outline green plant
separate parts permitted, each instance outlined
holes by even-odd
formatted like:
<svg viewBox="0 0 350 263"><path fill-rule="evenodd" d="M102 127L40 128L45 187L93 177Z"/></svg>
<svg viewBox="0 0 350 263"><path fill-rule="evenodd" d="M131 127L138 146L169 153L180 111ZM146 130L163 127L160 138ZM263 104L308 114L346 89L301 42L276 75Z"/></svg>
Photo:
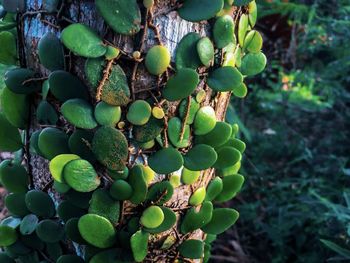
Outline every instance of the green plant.
<svg viewBox="0 0 350 263"><path fill-rule="evenodd" d="M256 6L254 1L241 3L240 8L229 1L216 0L198 10L198 4L188 0L177 10L181 17L192 22L207 20L214 20L214 42L195 33L189 33L180 41L175 57L176 72L170 70L170 52L160 41L145 53L145 38L148 28L158 29L153 23L153 2L145 2L144 8L135 0L95 0L95 7L104 20L116 34L136 37L142 28L143 34L139 50L129 53L107 40L85 24L73 23L61 27L60 38L49 32L40 39L37 49L41 66L50 72L47 76L28 68L21 60L20 67L8 70L4 75L6 87L2 93L0 128L0 150L5 151L20 152L28 167L6 160L0 164L0 182L12 193L6 198L11 215L0 224L0 238L5 251L2 256L25 262L22 256L30 254L31 262L45 260L61 262L78 260L74 250L65 248L72 241L85 247L84 260L91 262L141 262L155 259L164 246L168 246L166 261L199 259L210 253L210 245L205 246L203 239L195 236L196 230L216 235L222 233L235 223L239 214L235 209L214 208L210 200L203 203L210 208L201 210L206 218L205 224L187 226L185 233L179 233L183 212L190 208L200 208L206 197L206 187L212 179L223 177L222 170L231 168L241 161L242 144L235 143L236 128L217 119L223 119L227 100L236 89L242 89L244 77L259 74L266 65L266 58L261 51L262 39L250 36L256 19L249 15ZM34 190L34 181L29 160L32 154L48 160L52 179L43 190ZM140 65L147 69L147 77L155 76L164 83L158 86L159 90L146 98L135 93L135 76ZM211 198L217 197L218 202L230 199L239 191L244 179L234 168ZM89 85L90 91L84 81L70 69L64 54L74 55L76 59L85 60L84 76ZM193 171L198 180L182 179L190 185L175 189L169 177L184 170ZM24 1L11 1L3 0L5 11L17 13L18 23L26 15ZM66 9L66 2L48 1L40 12L58 14ZM48 188L63 195L57 208L48 192ZM9 45L1 62L15 62L8 59L13 52L13 47ZM241 65L233 62L224 66L228 54L235 55L235 60L242 60ZM39 121L45 128L32 132L30 125ZM134 64L134 73L130 75L127 61ZM182 114L175 111L183 99ZM192 193L184 198L180 193L186 189ZM211 88L210 94L200 82L208 84ZM239 25L235 25L233 17L240 20ZM214 136L223 132L225 137ZM236 29L240 43L236 42ZM163 239L167 235L174 240ZM36 116L31 115L35 107ZM4 27L7 21L0 21Z"/></svg>

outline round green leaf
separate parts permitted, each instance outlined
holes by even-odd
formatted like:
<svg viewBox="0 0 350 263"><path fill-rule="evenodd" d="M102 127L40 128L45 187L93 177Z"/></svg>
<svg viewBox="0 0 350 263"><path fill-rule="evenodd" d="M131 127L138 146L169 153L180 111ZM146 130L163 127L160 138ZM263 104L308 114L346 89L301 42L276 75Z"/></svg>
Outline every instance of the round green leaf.
<svg viewBox="0 0 350 263"><path fill-rule="evenodd" d="M126 117L129 122L135 125L142 125L146 124L149 120L151 116L151 113L152 109L148 102L147 102L143 100L135 100L130 106L127 113Z"/></svg>
<svg viewBox="0 0 350 263"><path fill-rule="evenodd" d="M202 37L197 43L197 50L200 60L204 66L209 67L212 62L214 59L214 52L215 52L213 44L210 39L211 38L206 37Z"/></svg>
<svg viewBox="0 0 350 263"><path fill-rule="evenodd" d="M223 186L223 188L219 195L215 198L215 201L220 202L225 202L230 200L235 197L241 188L244 182L244 178L242 175L236 174L232 174L230 175L224 176L222 180Z"/></svg>
<svg viewBox="0 0 350 263"><path fill-rule="evenodd" d="M245 83L241 83L241 85L233 89L233 93L236 97L241 98L247 97L246 96L248 92L248 91L247 87Z"/></svg>
<svg viewBox="0 0 350 263"><path fill-rule="evenodd" d="M234 165L241 160L242 157L240 152L236 149L232 147L228 146L226 146L219 148L217 151L218 156L217 160L214 165L214 168L221 169L229 167Z"/></svg>
<svg viewBox="0 0 350 263"><path fill-rule="evenodd" d="M0 225L0 246L4 247L5 246L9 246L15 243L18 237L16 230L8 226L4 225Z"/></svg>
<svg viewBox="0 0 350 263"><path fill-rule="evenodd" d="M89 213L94 214L96 214L104 217L108 219L112 224L117 225L119 219L120 209L120 203L112 198L107 190L103 189L97 189L93 194L91 199L90 202Z"/></svg>
<svg viewBox="0 0 350 263"><path fill-rule="evenodd" d="M16 263L14 260L5 253L4 252L0 252L0 262L5 263Z"/></svg>
<svg viewBox="0 0 350 263"><path fill-rule="evenodd" d="M207 83L211 89L221 92L234 90L241 86L243 81L243 77L241 73L235 68L230 66L224 66L213 71L210 75L207 81Z"/></svg>
<svg viewBox="0 0 350 263"><path fill-rule="evenodd" d="M44 100L39 103L36 113L36 117L39 123L42 124L52 125L56 125L57 122L59 118L57 113L55 109L50 103L45 100Z"/></svg>
<svg viewBox="0 0 350 263"><path fill-rule="evenodd" d="M96 189L100 184L100 179L97 174L94 168L88 161L80 159L76 159L78 160L73 160L69 162L64 166L63 171L63 175L65 182L75 190L79 192L90 192Z"/></svg>
<svg viewBox="0 0 350 263"><path fill-rule="evenodd" d="M201 108L200 108L197 113L195 117L194 124L194 131L195 135L204 135L208 133L214 129L216 124L216 115L214 109L210 106L205 106Z"/></svg>
<svg viewBox="0 0 350 263"><path fill-rule="evenodd" d="M123 106L129 103L130 99L130 92L127 78L122 68L118 65L113 64L107 81L103 84L101 91L101 100L111 105L118 106ZM92 89L96 92L99 85L103 77L104 71L108 62L103 58L99 58L95 59L87 59L85 66L85 71L86 77Z"/></svg>
<svg viewBox="0 0 350 263"><path fill-rule="evenodd" d="M176 149L172 148L163 148L151 156L149 158L149 165L156 173L163 174L169 174L176 171L180 169L183 164L183 159L181 155Z"/></svg>
<svg viewBox="0 0 350 263"><path fill-rule="evenodd" d="M195 140L196 144L206 144L211 146L215 148L224 144L230 139L232 132L232 126L225 122L216 122L216 124L213 130L208 133L204 135L200 135L195 137Z"/></svg>
<svg viewBox="0 0 350 263"><path fill-rule="evenodd" d="M107 48L103 43L100 37L90 28L83 24L75 23L70 25L63 30L61 34L61 40L66 47L74 53L80 56L90 58L94 58L103 56L106 52Z"/></svg>
<svg viewBox="0 0 350 263"><path fill-rule="evenodd" d="M110 196L116 200L128 200L132 195L133 194L133 190L129 183L123 180L116 180L112 185L110 189Z"/></svg>
<svg viewBox="0 0 350 263"><path fill-rule="evenodd" d="M189 146L190 142L190 128L188 124L185 125L184 135L182 140L180 140L180 135L182 131L182 122L178 117L174 117L169 120L168 125L168 136L171 142L175 147L180 148L184 148L188 146Z"/></svg>
<svg viewBox="0 0 350 263"><path fill-rule="evenodd" d="M40 40L38 44L38 54L40 62L43 66L49 70L53 71L56 70L63 70L65 66L65 64L63 48L60 41L55 34L51 32L47 32Z"/></svg>
<svg viewBox="0 0 350 263"><path fill-rule="evenodd" d="M177 47L176 52L175 61L177 69L184 68L190 68L194 69L198 68L201 64L201 63L197 50L197 44L198 42L201 38L199 34L197 33L191 32L184 36L179 43Z"/></svg>
<svg viewBox="0 0 350 263"><path fill-rule="evenodd" d="M184 234L188 233L200 228L209 223L212 217L213 208L213 204L210 202L204 202L198 213L194 207L188 210L181 224L181 232Z"/></svg>
<svg viewBox="0 0 350 263"><path fill-rule="evenodd" d="M239 214L236 210L228 208L218 208L213 211L213 215L211 220L208 224L201 228L205 233L217 235L223 233L235 223L239 216Z"/></svg>
<svg viewBox="0 0 350 263"><path fill-rule="evenodd" d="M133 135L136 141L138 142L145 143L150 141L154 139L159 135L160 135L164 128L164 121L159 119L155 119L152 115L148 122L144 125L140 126L134 126L133 129Z"/></svg>
<svg viewBox="0 0 350 263"><path fill-rule="evenodd" d="M148 192L147 197L147 201L151 202L152 204L156 204L161 205L165 203L170 200L173 194L174 190L172 184L168 181L161 181L163 182L158 182L151 186Z"/></svg>
<svg viewBox="0 0 350 263"><path fill-rule="evenodd" d="M9 160L4 160L0 165L0 181L1 183L8 191L16 193L23 193L27 192L29 183L29 176L25 168L21 165L13 163Z"/></svg>
<svg viewBox="0 0 350 263"><path fill-rule="evenodd" d="M113 226L109 220L101 216L93 214L86 214L79 219L78 225L79 231L84 239L89 243L94 246L100 248L107 248L113 246L116 240L116 232Z"/></svg>
<svg viewBox="0 0 350 263"><path fill-rule="evenodd" d="M75 154L79 156L83 159L87 160L92 163L96 161L96 159L93 154L90 145L91 145L94 134L92 131L88 130L82 130L76 129L70 137L68 143L70 151Z"/></svg>
<svg viewBox="0 0 350 263"><path fill-rule="evenodd" d="M244 42L249 25L249 19L247 14L242 14L242 16L240 18L238 28L238 38L239 44L242 48L244 46Z"/></svg>
<svg viewBox="0 0 350 263"><path fill-rule="evenodd" d="M191 149L188 152L184 157L184 166L188 169L194 171L198 171L205 170L213 166L217 159L217 154L213 148L211 146L203 144L200 144L196 145Z"/></svg>
<svg viewBox="0 0 350 263"><path fill-rule="evenodd" d="M33 71L29 69L25 68L15 68L6 72L4 78L5 83L8 88L13 92L19 94L29 94L40 90L41 88L40 82L36 81L29 81L32 79L38 77L36 73Z"/></svg>
<svg viewBox="0 0 350 263"><path fill-rule="evenodd" d="M61 182L54 181L53 186L54 190L59 193L62 194L64 194L68 192L71 188L71 187L64 183L59 183Z"/></svg>
<svg viewBox="0 0 350 263"><path fill-rule="evenodd" d="M190 170L185 167L184 167L181 174L181 179L184 184L190 185L196 182L200 176L201 174L201 172L199 171L194 171ZM186 158L185 156L185 160L186 162Z"/></svg>
<svg viewBox="0 0 350 263"><path fill-rule="evenodd" d="M219 17L214 24L213 33L215 44L218 48L223 48L230 44L230 43L235 44L236 44L236 40L234 32L235 30L235 25L232 16L228 15L224 15L224 16Z"/></svg>
<svg viewBox="0 0 350 263"><path fill-rule="evenodd" d="M212 180L211 180L207 187L205 200L207 201L211 201L213 200L222 192L223 188L223 181L220 177L216 177Z"/></svg>
<svg viewBox="0 0 350 263"><path fill-rule="evenodd" d="M190 239L186 240L178 247L178 248L180 255L181 255L186 258L194 259L198 259L203 257L204 251L204 242L200 240Z"/></svg>
<svg viewBox="0 0 350 263"><path fill-rule="evenodd" d="M267 61L266 56L261 52L257 53L250 53L246 55L242 58L242 63L240 69L243 75L253 76L262 72L265 68Z"/></svg>
<svg viewBox="0 0 350 263"><path fill-rule="evenodd" d="M250 24L252 28L255 26L257 19L257 6L256 1L251 1L248 6L249 20Z"/></svg>
<svg viewBox="0 0 350 263"><path fill-rule="evenodd" d="M138 5L136 0L117 0L119 1L111 0L96 0L95 4L98 11L108 25L117 33L127 35L134 35L140 31L141 23L141 13Z"/></svg>
<svg viewBox="0 0 350 263"><path fill-rule="evenodd" d="M96 127L97 123L94 117L94 112L93 107L89 103L84 100L80 99L70 99L65 102L61 107L61 111L64 117L72 124L78 128L88 129L92 129Z"/></svg>
<svg viewBox="0 0 350 263"><path fill-rule="evenodd" d="M12 125L9 122L4 115L0 112L0 149L1 151L5 151L14 152L18 150L22 147L22 143L20 134L17 128Z"/></svg>
<svg viewBox="0 0 350 263"><path fill-rule="evenodd" d="M171 58L169 50L166 47L159 45L158 45L151 47L147 54L145 60L145 65L149 73L153 74L154 75L159 75L165 72L170 64Z"/></svg>
<svg viewBox="0 0 350 263"><path fill-rule="evenodd" d="M157 206L151 206L144 210L140 219L140 223L147 228L155 228L162 224L162 223L164 220L164 214L161 208Z"/></svg>
<svg viewBox="0 0 350 263"><path fill-rule="evenodd" d="M76 255L64 255L60 256L57 260L57 263L84 263L85 261L80 257Z"/></svg>
<svg viewBox="0 0 350 263"><path fill-rule="evenodd" d="M38 142L38 146L40 150L40 151L46 159L50 160L54 158L56 156L62 154L69 153L70 151L68 147L68 136L62 131L58 129L49 127L42 130L39 136Z"/></svg>
<svg viewBox="0 0 350 263"><path fill-rule="evenodd" d="M125 163L128 156L128 143L126 138L123 133L118 130L114 128L105 126L98 129L95 134L92 143L92 150L96 157L98 161L109 169L114 170L119 170L123 169Z"/></svg>
<svg viewBox="0 0 350 263"><path fill-rule="evenodd" d="M147 183L143 174L144 174L142 166L138 165L135 165L130 171L129 177L128 178L128 182L132 188L133 191L131 196L129 200L134 204L138 205L139 204L143 202L146 198L147 194Z"/></svg>
<svg viewBox="0 0 350 263"><path fill-rule="evenodd" d="M134 258L136 262L143 262L143 261L147 255L148 251L148 241L150 234L141 230L138 231L132 235L130 240L131 248Z"/></svg>
<svg viewBox="0 0 350 263"><path fill-rule="evenodd" d="M63 169L66 164L73 160L79 159L81 158L77 155L71 154L62 154L57 156L50 161L49 168L51 174L55 181L62 183L64 183L63 173Z"/></svg>
<svg viewBox="0 0 350 263"><path fill-rule="evenodd" d="M63 222L67 222L69 220L73 218L78 218L86 214L86 210L83 209L76 206L71 202L67 200L65 200L60 203L57 208L57 213L59 217Z"/></svg>
<svg viewBox="0 0 350 263"><path fill-rule="evenodd" d="M22 217L28 214L29 212L25 203L25 194L23 193L11 193L5 197L5 205L6 207L12 215Z"/></svg>
<svg viewBox="0 0 350 263"><path fill-rule="evenodd" d="M174 76L170 78L165 87L163 90L163 97L169 101L174 101L183 99L189 96L196 88L199 82L199 77L196 71L192 69L188 68L182 68L178 70Z"/></svg>
<svg viewBox="0 0 350 263"><path fill-rule="evenodd" d="M158 227L152 228L145 228L144 230L152 234L155 234L164 232L170 229L175 225L176 221L176 215L170 208L164 207L160 207L163 212L164 216L164 220L163 221Z"/></svg>
<svg viewBox="0 0 350 263"><path fill-rule="evenodd" d="M26 8L26 1L22 0L15 0L17 1L9 0L3 0L2 3L2 4L4 8L7 12L15 13L24 12Z"/></svg>
<svg viewBox="0 0 350 263"><path fill-rule="evenodd" d="M213 17L223 8L224 4L224 0L185 0L183 5L178 11L180 17L186 20L193 22L198 22L204 20L208 20Z"/></svg>
<svg viewBox="0 0 350 263"><path fill-rule="evenodd" d="M68 238L74 242L78 243L79 244L86 244L86 242L81 235L79 231L78 226L79 218L72 218L68 220L65 225L65 232Z"/></svg>
<svg viewBox="0 0 350 263"><path fill-rule="evenodd" d="M98 123L103 126L110 126L114 127L120 120L121 116L121 107L117 106L110 105L102 101L96 105L94 113L95 118Z"/></svg>
<svg viewBox="0 0 350 263"><path fill-rule="evenodd" d="M5 86L1 92L0 101L1 109L3 113L6 117L9 122L14 126L21 129L25 129L28 124L29 112L29 101L27 95L18 94L13 92Z"/></svg>
<svg viewBox="0 0 350 263"><path fill-rule="evenodd" d="M39 238L43 241L49 243L55 243L60 241L64 236L64 230L63 226L56 222L55 221L46 219L47 220L43 220L37 225L36 229L36 233Z"/></svg>
<svg viewBox="0 0 350 263"><path fill-rule="evenodd" d="M0 50L0 63L2 64L11 65L15 65L17 62L16 37L15 39L15 35L8 31L4 31L0 32L0 42L2 46Z"/></svg>
<svg viewBox="0 0 350 263"><path fill-rule="evenodd" d="M248 51L252 53L256 53L260 52L263 44L263 40L261 35L258 31L254 30L251 30L246 36L244 41L244 45L243 47Z"/></svg>
<svg viewBox="0 0 350 263"><path fill-rule="evenodd" d="M206 195L206 191L205 187L200 187L192 194L189 200L189 204L192 206L197 206L201 204L204 200Z"/></svg>
<svg viewBox="0 0 350 263"><path fill-rule="evenodd" d="M56 214L55 206L53 202L53 201L49 195L41 191L36 190L32 190L28 192L27 193L25 199L26 204L28 209L34 214L41 217L48 218L52 217Z"/></svg>
<svg viewBox="0 0 350 263"><path fill-rule="evenodd" d="M51 73L48 80L51 93L56 97L59 101L64 102L70 99L77 98L83 99L88 101L90 96L89 95L87 87L76 77L70 73L63 71L59 70Z"/></svg>
<svg viewBox="0 0 350 263"><path fill-rule="evenodd" d="M192 124L194 121L195 116L200 107L200 105L192 96L191 99L189 113L186 124ZM188 99L183 99L180 104L179 107L179 117L183 120L185 119L187 111Z"/></svg>

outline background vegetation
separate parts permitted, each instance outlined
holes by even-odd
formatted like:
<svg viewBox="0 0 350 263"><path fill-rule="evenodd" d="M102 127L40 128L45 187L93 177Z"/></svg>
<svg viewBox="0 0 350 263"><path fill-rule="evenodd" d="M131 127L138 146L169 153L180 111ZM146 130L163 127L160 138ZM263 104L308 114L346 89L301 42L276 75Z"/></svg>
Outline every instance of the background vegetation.
<svg viewBox="0 0 350 263"><path fill-rule="evenodd" d="M241 122L242 128L241 136L248 142L244 165L244 171L247 176L246 184L239 197L231 205L237 208L241 216L236 228L217 242L214 263L225 256L222 262L327 262L350 262L350 164L349 160L350 124L350 76L350 2L346 0L307 0L275 1L261 1L259 6L260 18L258 27L265 37L264 49L268 55L268 69L259 78L251 80L249 97L242 101L233 99L228 120Z"/></svg>

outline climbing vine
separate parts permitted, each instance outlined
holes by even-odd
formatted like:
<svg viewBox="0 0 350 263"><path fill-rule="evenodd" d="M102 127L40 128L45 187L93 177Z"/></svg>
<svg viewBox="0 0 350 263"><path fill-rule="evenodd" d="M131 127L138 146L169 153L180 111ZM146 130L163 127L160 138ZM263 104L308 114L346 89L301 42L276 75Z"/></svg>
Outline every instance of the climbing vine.
<svg viewBox="0 0 350 263"><path fill-rule="evenodd" d="M176 1L166 12L176 12L182 19L195 23L207 23L211 25L210 38L195 32L186 33L177 46L174 56L164 44L160 31L154 19L155 4L153 0L95 0L95 7L114 36L119 35L134 39L134 51L128 52L107 37L108 33L96 32L86 24L72 21L67 10L69 1L44 1L38 10L27 10L25 1L4 1L1 9L0 42L6 44L0 52L0 63L16 64L16 53L13 49L18 43L19 65L7 71L4 77L6 87L1 91L0 136L0 150L14 152L14 160L4 160L0 165L0 180L10 193L4 201L10 214L0 225L0 244L5 250L0 255L1 262L118 262L189 262L194 259L209 260L211 242L235 223L239 215L236 210L229 208L215 208L214 204L228 201L238 193L245 179L238 173L245 144L237 138L238 126L221 121L232 92L238 98L244 98L248 91L243 79L261 73L266 65L266 58L262 52L262 37L254 28L257 17L256 1L210 0L194 0ZM46 70L40 71L27 67L24 42L23 21L30 16L34 16L59 33L48 32L40 38L36 52L41 65ZM40 189L34 183L30 157L39 156L49 161L50 182ZM84 62L83 74L77 74L72 65L79 59ZM149 78L142 87L136 83L140 78ZM54 15L54 20L46 19L45 14Z"/></svg>

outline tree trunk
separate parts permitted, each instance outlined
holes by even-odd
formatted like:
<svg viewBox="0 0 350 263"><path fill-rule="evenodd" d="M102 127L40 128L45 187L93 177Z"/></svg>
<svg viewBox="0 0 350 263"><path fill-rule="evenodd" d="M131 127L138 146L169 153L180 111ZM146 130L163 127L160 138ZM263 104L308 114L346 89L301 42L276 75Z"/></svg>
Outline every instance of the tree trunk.
<svg viewBox="0 0 350 263"><path fill-rule="evenodd" d="M41 13L43 0L27 0L27 12L20 17L19 31L20 59L22 65L38 71L45 77L49 74L39 63L37 48L38 41L48 31L55 32L58 36L61 30L71 22L87 24L112 44L130 55L136 50L140 50L143 30L137 35L132 37L123 36L113 33L98 14L95 8L93 0L83 0L64 1L58 17L56 13L49 14ZM197 32L204 36L209 34L210 25L206 23L191 23L181 19L175 10L179 1L173 0L157 0L151 13L143 9L143 26L149 16L151 23L146 26L146 39L142 54L146 52L150 46L158 42L167 46L173 56L177 43L189 32ZM182 239L189 238L204 239L204 234L199 230L185 236L179 234L174 227L171 231L157 235L150 245L150 253L147 257L147 262L173 262L177 255L170 250L166 251L160 249L160 245L166 236L172 235L179 244ZM133 98L146 98L150 93L142 90L157 85L158 79L147 74L142 63L135 65L128 62L125 67L133 92ZM30 156L27 150L26 157L29 162L29 169L35 189L46 189L55 196L60 197L49 187L52 180L48 168L48 161L36 155ZM172 199L166 204L170 207L176 207L177 215L182 215L188 206L188 199L195 189L207 185L213 174L213 170L209 169L202 174L200 179L193 186L183 185L175 189ZM211 105L215 109L218 120L223 120L230 98L230 93L219 93L213 97L211 91L208 87L204 87L208 94L202 105ZM84 80L83 67L84 60L66 52L70 66L68 70L75 74ZM28 138L33 131L40 128L32 117L31 129L28 133ZM133 207L127 204L124 207L124 213L132 211ZM171 109L170 115L175 115L176 104ZM131 79L134 69L136 73L135 81ZM152 26L156 26L157 31Z"/></svg>

